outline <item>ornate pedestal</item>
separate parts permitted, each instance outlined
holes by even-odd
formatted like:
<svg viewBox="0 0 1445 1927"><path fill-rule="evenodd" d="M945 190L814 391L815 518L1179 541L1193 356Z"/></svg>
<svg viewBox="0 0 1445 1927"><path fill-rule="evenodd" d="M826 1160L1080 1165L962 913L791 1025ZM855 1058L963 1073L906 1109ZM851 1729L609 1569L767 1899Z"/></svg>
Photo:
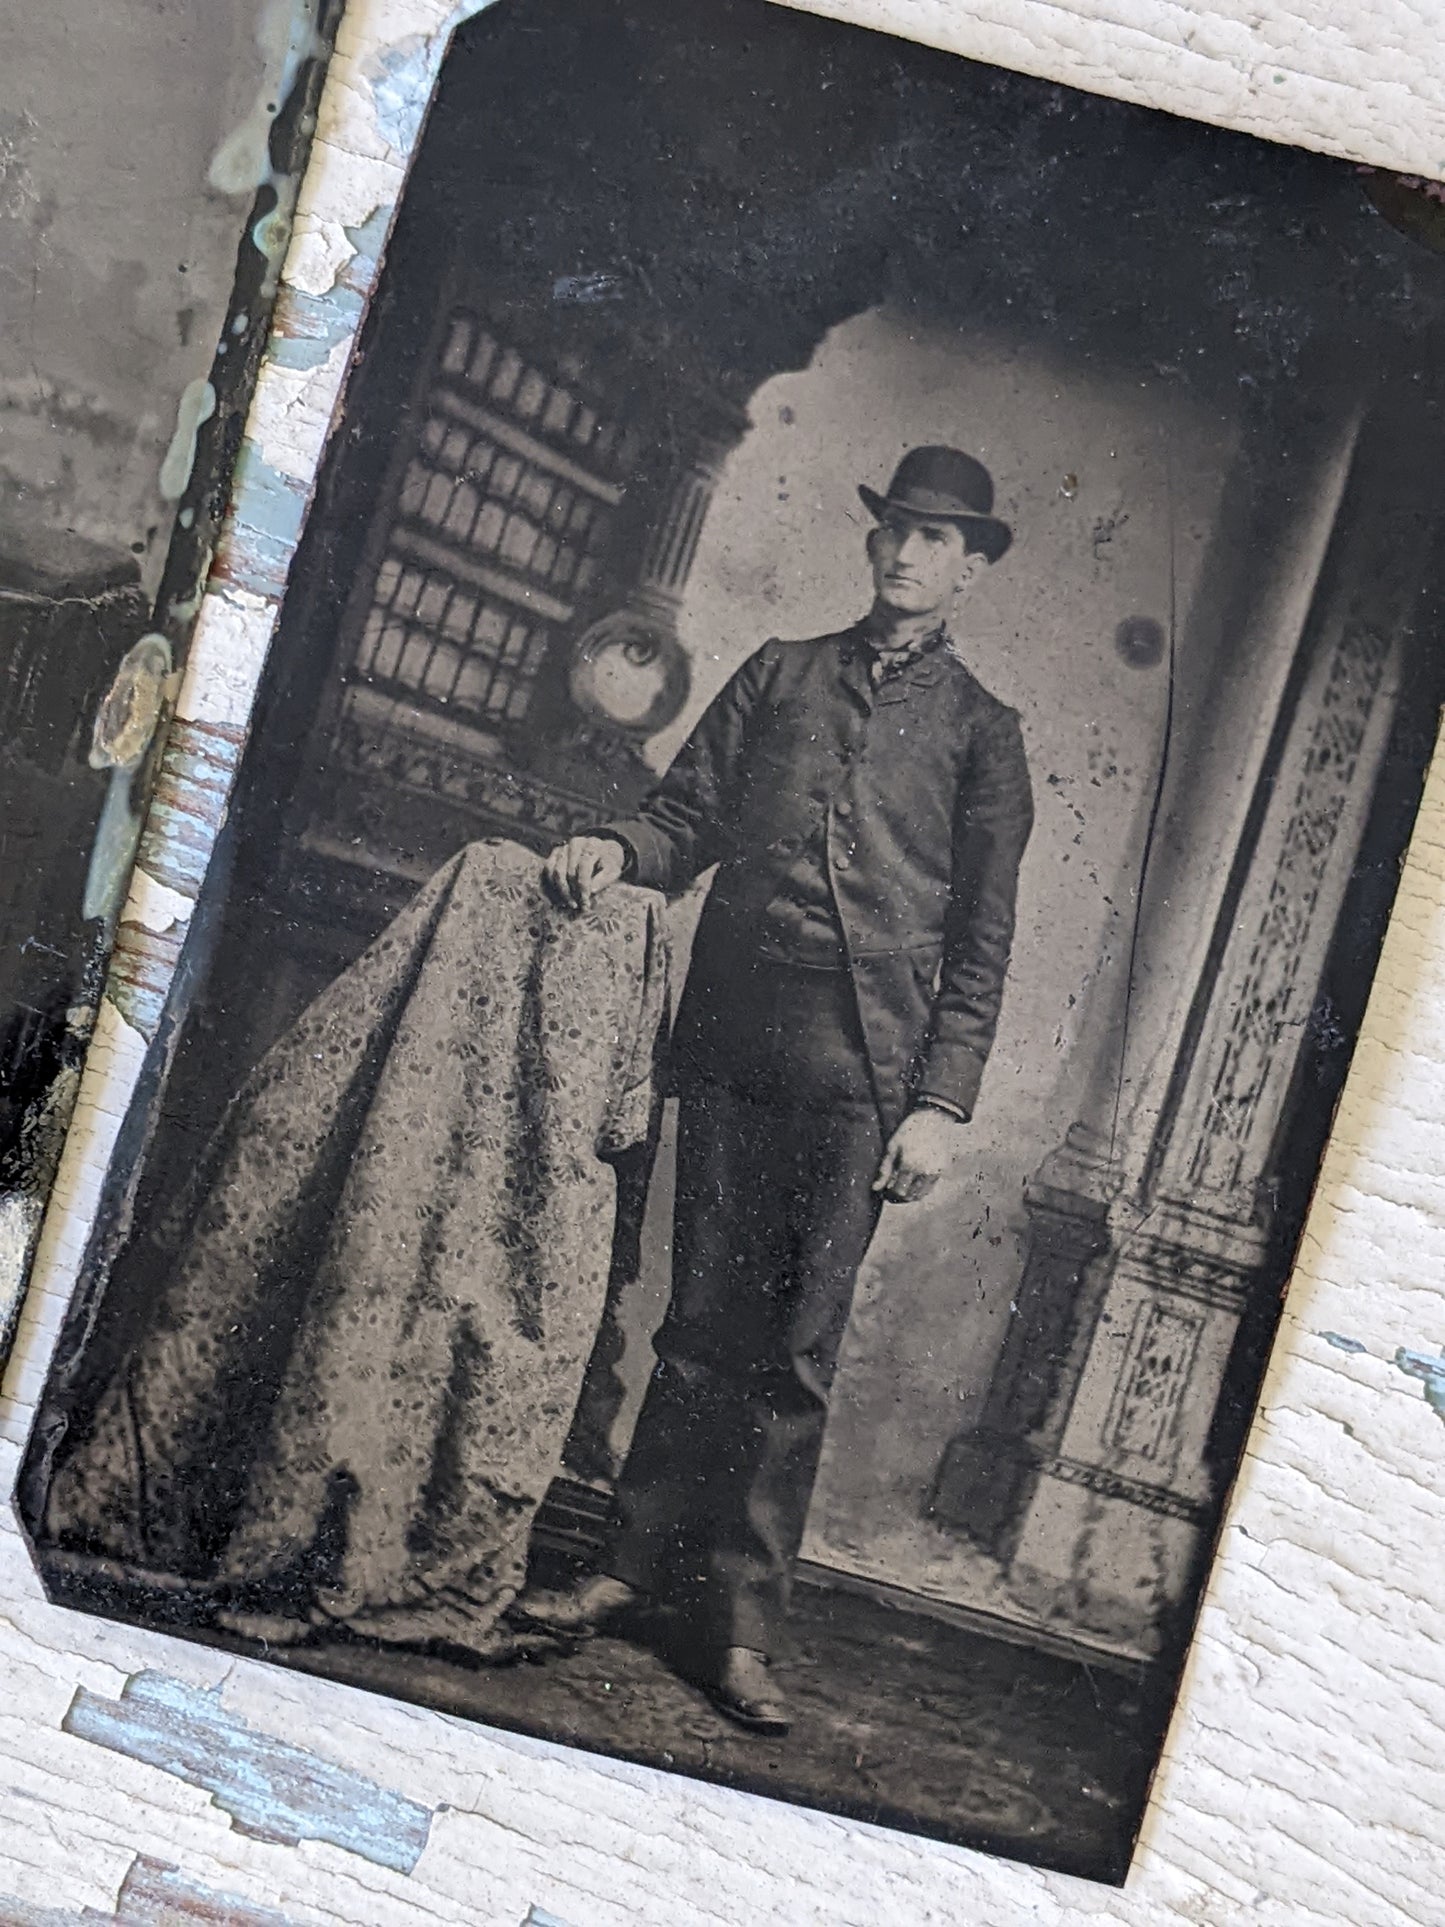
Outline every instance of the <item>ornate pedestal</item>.
<svg viewBox="0 0 1445 1927"><path fill-rule="evenodd" d="M1399 445L1386 424L1369 424L1353 454L1338 531L1319 561L1313 595L1268 739L1245 714L1233 719L1240 740L1260 742L1231 869L1216 876L1203 853L1224 804L1178 786L1167 803L1187 853L1191 810L1197 822L1193 878L1176 856L1164 890L1144 888L1140 949L1162 959L1135 987L1131 1021L1169 1042L1133 1077L1125 1116L1106 1108L1108 1045L1101 1042L1086 1097L1088 1116L1025 1189L1031 1232L1014 1318L981 1424L950 1442L939 1472L933 1510L1004 1562L1011 1591L1032 1615L1151 1654L1165 1644L1224 1496L1209 1444L1240 1323L1283 1285L1272 1217L1275 1180L1300 1062L1396 712L1419 571L1410 533L1371 513L1376 467ZM1181 940L1161 941L1181 900L1213 907L1208 944ZM1097 1013L1105 1037L1117 1028L1117 1009ZM1116 1100L1129 1049L1114 1052Z"/></svg>

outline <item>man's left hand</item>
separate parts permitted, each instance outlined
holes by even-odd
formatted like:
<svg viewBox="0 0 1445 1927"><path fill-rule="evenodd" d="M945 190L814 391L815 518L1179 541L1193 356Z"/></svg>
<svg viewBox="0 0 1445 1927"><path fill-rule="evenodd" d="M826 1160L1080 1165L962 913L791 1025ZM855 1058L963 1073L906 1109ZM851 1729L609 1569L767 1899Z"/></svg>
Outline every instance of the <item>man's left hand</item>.
<svg viewBox="0 0 1445 1927"><path fill-rule="evenodd" d="M892 1203L912 1203L926 1196L957 1155L964 1120L940 1108L922 1104L906 1116L889 1141L872 1188Z"/></svg>

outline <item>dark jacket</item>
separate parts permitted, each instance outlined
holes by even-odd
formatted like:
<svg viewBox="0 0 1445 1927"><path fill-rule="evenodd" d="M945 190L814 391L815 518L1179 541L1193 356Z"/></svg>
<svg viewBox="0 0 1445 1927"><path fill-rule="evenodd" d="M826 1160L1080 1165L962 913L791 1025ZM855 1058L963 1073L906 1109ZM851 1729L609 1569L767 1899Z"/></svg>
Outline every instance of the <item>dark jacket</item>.
<svg viewBox="0 0 1445 1927"><path fill-rule="evenodd" d="M636 882L675 893L714 863L719 868L700 922L674 1037L695 1065L727 1049L729 990L756 951L758 919L820 820L884 1128L890 1132L918 1096L935 1095L971 1114L996 1027L1014 928L1017 873L1032 823L1032 795L1017 714L984 690L945 643L873 689L863 632L855 629L805 642L770 641L737 672L712 704L636 817L607 826L631 847Z"/></svg>

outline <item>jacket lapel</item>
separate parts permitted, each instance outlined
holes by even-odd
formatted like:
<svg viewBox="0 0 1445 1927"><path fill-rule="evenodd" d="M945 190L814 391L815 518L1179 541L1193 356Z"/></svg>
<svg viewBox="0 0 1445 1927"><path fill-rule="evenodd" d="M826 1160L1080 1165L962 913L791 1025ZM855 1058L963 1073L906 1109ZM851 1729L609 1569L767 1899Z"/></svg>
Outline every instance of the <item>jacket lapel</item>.
<svg viewBox="0 0 1445 1927"><path fill-rule="evenodd" d="M839 680L852 699L866 712L871 711L876 695L869 672L869 651L860 633L857 629L844 633L839 646Z"/></svg>

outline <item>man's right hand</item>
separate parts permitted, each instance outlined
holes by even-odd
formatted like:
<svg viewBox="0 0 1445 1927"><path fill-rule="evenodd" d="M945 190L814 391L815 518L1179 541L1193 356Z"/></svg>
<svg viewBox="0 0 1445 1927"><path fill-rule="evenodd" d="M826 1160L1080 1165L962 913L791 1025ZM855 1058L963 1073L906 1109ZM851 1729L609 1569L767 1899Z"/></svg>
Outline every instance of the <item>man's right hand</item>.
<svg viewBox="0 0 1445 1927"><path fill-rule="evenodd" d="M546 888L560 906L576 914L586 911L596 896L621 880L626 860L625 847L614 837L583 835L574 837L554 849L544 863L543 878Z"/></svg>

